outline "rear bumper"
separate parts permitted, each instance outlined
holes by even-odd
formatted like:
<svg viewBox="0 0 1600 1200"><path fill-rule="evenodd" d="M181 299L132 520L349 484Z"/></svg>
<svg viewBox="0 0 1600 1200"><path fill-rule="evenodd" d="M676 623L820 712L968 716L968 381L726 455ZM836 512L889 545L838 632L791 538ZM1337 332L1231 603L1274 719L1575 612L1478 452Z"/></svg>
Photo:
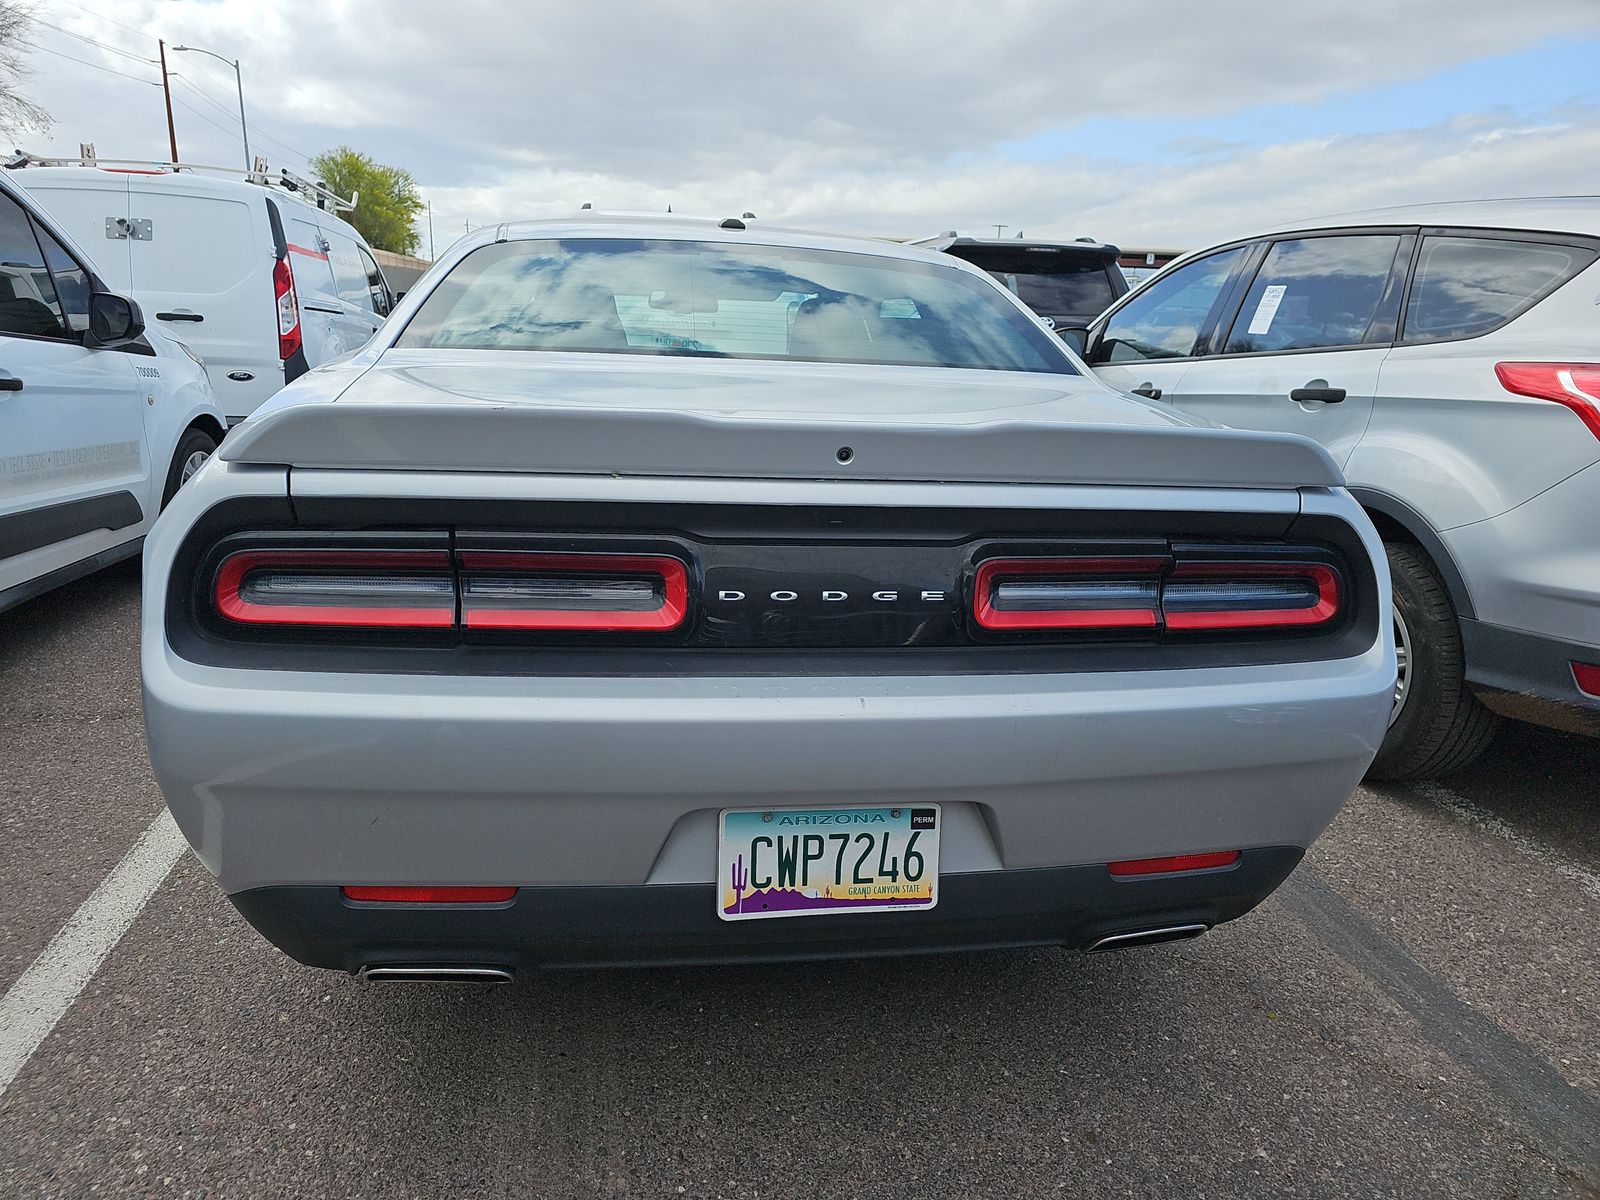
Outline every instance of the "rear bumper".
<svg viewBox="0 0 1600 1200"><path fill-rule="evenodd" d="M1298 847L1269 847L1246 851L1236 865L1223 870L1135 879L1112 878L1103 865L945 875L938 907L928 912L813 917L730 924L716 918L714 885L525 888L509 903L489 906L355 904L333 887L277 887L253 889L231 897L238 909L268 940L305 965L354 972L373 965L498 966L521 975L542 968L753 962L919 953L966 949L1046 945L1086 948L1103 937L1149 929L1215 925L1247 913L1282 882L1302 858Z"/></svg>
<svg viewBox="0 0 1600 1200"><path fill-rule="evenodd" d="M1387 638L1357 657L1331 662L1173 671L1008 676L795 678L520 678L436 676L366 677L202 667L170 654L145 662L145 713L155 771L178 825L229 893L282 885L421 884L552 886L708 884L716 880L716 816L720 808L939 803L950 813L940 853L944 873L1034 869L1265 845L1308 846L1361 779L1385 731L1394 666Z"/></svg>
<svg viewBox="0 0 1600 1200"><path fill-rule="evenodd" d="M1600 736L1600 697L1588 695L1578 688L1572 668L1573 662L1600 665L1600 647L1551 638L1464 618L1461 622L1469 682L1489 706L1509 717L1592 736Z"/></svg>

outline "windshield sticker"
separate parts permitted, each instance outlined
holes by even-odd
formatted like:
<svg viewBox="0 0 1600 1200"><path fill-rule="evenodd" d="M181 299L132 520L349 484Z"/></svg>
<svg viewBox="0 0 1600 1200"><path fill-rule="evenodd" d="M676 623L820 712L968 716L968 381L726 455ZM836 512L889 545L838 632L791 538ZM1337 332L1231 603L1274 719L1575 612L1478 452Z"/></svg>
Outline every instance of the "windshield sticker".
<svg viewBox="0 0 1600 1200"><path fill-rule="evenodd" d="M1254 335L1267 334L1286 291L1286 285L1274 285L1266 288L1256 309L1248 328L1248 333Z"/></svg>

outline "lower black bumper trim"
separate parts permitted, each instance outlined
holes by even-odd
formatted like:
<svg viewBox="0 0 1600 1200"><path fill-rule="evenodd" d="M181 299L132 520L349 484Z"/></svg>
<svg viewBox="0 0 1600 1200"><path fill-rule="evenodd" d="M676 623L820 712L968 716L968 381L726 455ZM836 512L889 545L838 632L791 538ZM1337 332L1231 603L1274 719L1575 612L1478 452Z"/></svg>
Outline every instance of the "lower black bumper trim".
<svg viewBox="0 0 1600 1200"><path fill-rule="evenodd" d="M1574 662L1600 664L1600 648L1548 637L1464 618L1461 623L1468 681L1488 706L1511 718L1600 737L1600 697L1587 696L1578 688L1570 665Z"/></svg>
<svg viewBox="0 0 1600 1200"><path fill-rule="evenodd" d="M1101 865L948 875L940 881L939 905L931 911L723 922L716 915L713 884L522 888L511 902L489 906L351 904L336 886L287 886L247 890L230 897L238 909L268 940L305 965L354 972L371 965L438 964L503 966L519 973L550 967L612 967L778 961L922 953L968 949L1058 945L1081 950L1111 935L1190 925L1212 926L1243 915L1269 895L1296 867L1304 851L1293 846L1246 849L1235 867L1191 874L1116 879Z"/></svg>

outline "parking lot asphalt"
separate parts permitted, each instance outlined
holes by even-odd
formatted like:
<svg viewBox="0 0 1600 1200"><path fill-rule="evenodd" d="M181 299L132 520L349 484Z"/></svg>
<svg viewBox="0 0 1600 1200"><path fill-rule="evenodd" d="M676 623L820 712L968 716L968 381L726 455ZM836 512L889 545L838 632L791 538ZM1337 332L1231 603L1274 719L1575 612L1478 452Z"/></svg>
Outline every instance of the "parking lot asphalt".
<svg viewBox="0 0 1600 1200"><path fill-rule="evenodd" d="M515 988L377 987L292 964L246 927L192 855L184 856L0 1099L0 1196L1123 1196L1600 1197L1600 742L1513 725L1473 770L1440 784L1360 789L1287 886L1254 913L1195 942L1094 957L1035 951L775 967L553 974ZM0 616L0 988L13 985L161 810L142 744L137 682L137 568L129 564Z"/></svg>

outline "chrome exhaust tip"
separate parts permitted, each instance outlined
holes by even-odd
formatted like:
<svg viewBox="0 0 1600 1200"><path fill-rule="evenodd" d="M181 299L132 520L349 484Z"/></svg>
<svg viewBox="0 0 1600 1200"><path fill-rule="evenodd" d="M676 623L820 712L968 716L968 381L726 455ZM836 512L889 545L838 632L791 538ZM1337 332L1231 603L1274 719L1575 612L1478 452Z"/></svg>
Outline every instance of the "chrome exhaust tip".
<svg viewBox="0 0 1600 1200"><path fill-rule="evenodd" d="M492 984L509 984L515 979L511 970L500 966L417 964L369 964L359 968L358 977L363 983L397 982Z"/></svg>
<svg viewBox="0 0 1600 1200"><path fill-rule="evenodd" d="M1210 927L1203 924L1187 924L1154 928L1103 936L1087 947L1087 952L1131 948L1193 938L1205 933Z"/></svg>

